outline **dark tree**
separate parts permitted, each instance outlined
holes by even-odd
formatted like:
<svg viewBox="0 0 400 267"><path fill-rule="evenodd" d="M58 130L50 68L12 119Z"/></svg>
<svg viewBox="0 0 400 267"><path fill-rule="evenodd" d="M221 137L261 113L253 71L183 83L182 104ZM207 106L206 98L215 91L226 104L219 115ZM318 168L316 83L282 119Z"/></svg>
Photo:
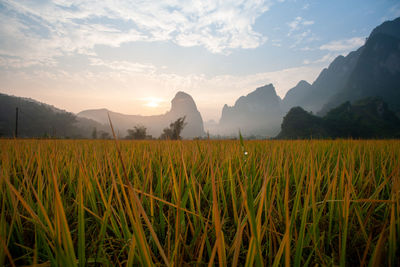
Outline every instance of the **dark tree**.
<svg viewBox="0 0 400 267"><path fill-rule="evenodd" d="M109 133L108 132L100 131L100 138L103 139L111 139L111 137Z"/></svg>
<svg viewBox="0 0 400 267"><path fill-rule="evenodd" d="M160 137L160 139L178 140L182 139L180 135L183 129L186 125L186 124L185 120L186 116L178 118L175 122L172 122L169 127L164 129L162 134Z"/></svg>
<svg viewBox="0 0 400 267"><path fill-rule="evenodd" d="M92 133L92 139L97 139L97 131L96 127L94 127Z"/></svg>
<svg viewBox="0 0 400 267"><path fill-rule="evenodd" d="M133 129L129 129L127 130L128 134L126 137L126 139L141 140L146 139L146 134L147 128L142 125L137 125L136 127L135 125Z"/></svg>

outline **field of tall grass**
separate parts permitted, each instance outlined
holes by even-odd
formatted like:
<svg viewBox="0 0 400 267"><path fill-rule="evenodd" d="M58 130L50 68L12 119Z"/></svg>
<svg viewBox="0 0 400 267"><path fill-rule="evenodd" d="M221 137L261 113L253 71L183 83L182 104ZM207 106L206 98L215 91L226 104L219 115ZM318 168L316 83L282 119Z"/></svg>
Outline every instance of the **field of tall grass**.
<svg viewBox="0 0 400 267"><path fill-rule="evenodd" d="M11 266L29 265L52 266L184 266L188 265L209 266L301 266L305 265L372 266L398 266L400 257L400 141L355 141L351 140L317 141L120 141L16 140L0 140L0 265Z"/></svg>

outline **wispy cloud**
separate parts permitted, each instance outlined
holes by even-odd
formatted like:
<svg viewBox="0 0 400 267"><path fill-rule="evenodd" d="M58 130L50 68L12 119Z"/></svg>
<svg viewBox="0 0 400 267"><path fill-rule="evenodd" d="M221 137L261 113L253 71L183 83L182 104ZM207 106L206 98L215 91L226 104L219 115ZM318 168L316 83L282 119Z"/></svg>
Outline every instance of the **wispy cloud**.
<svg viewBox="0 0 400 267"><path fill-rule="evenodd" d="M301 29L305 26L309 26L314 24L314 21L310 20L307 20L299 16L295 18L295 19L288 23L287 24L289 27L289 31L288 36L290 36L294 33L293 32L297 31Z"/></svg>
<svg viewBox="0 0 400 267"><path fill-rule="evenodd" d="M154 65L150 64L142 64L133 62L125 61L107 61L97 58L91 58L89 59L91 67L92 66L99 66L108 68L109 70L126 72L127 73L153 73L156 71L156 67Z"/></svg>
<svg viewBox="0 0 400 267"><path fill-rule="evenodd" d="M363 37L353 37L353 38L342 40L332 41L328 43L321 46L320 47L321 50L336 51L350 51L355 49L365 44L365 38Z"/></svg>
<svg viewBox="0 0 400 267"><path fill-rule="evenodd" d="M396 18L400 16L400 3L396 3L386 12L385 17L384 15L381 19L381 22L383 22L387 20L391 20Z"/></svg>
<svg viewBox="0 0 400 267"><path fill-rule="evenodd" d="M303 47L299 50L304 51L311 51L316 50L308 46L304 46L306 47Z"/></svg>
<svg viewBox="0 0 400 267"><path fill-rule="evenodd" d="M331 63L336 57L340 55L340 53L336 52L331 52L327 54L326 54L319 58L315 60L304 59L303 64L307 65L312 64L321 64L325 65Z"/></svg>
<svg viewBox="0 0 400 267"><path fill-rule="evenodd" d="M312 42L318 40L318 37L313 33L309 27L315 23L313 20L309 20L305 19L302 17L298 16L288 23L287 24L288 28L289 26L289 32L288 30L287 36L293 40L289 48L293 49L294 48L298 48L301 44L305 45L304 44Z"/></svg>
<svg viewBox="0 0 400 267"><path fill-rule="evenodd" d="M271 42L272 46L279 47L283 46L282 45L282 40L280 39L275 39L271 40Z"/></svg>
<svg viewBox="0 0 400 267"><path fill-rule="evenodd" d="M309 29L304 31L295 33L291 36L294 41L293 42L290 47L291 48L299 48L300 45L303 44L308 44L319 40L319 37L315 34ZM307 46L300 48L301 51L307 51L312 50Z"/></svg>
<svg viewBox="0 0 400 267"><path fill-rule="evenodd" d="M139 41L169 41L182 46L203 46L211 52L228 54L232 49L241 49L256 48L267 40L265 36L253 30L255 20L269 9L271 2L267 0L233 1L188 1L178 0L156 1L119 1L117 5L112 1L106 1L62 0L45 2L3 0L3 9L0 15L0 36L8 42L3 42L0 48L0 53L12 56L21 56L32 60L47 59L69 53L77 53L93 55L93 48L97 45L104 45L117 47L124 43Z"/></svg>

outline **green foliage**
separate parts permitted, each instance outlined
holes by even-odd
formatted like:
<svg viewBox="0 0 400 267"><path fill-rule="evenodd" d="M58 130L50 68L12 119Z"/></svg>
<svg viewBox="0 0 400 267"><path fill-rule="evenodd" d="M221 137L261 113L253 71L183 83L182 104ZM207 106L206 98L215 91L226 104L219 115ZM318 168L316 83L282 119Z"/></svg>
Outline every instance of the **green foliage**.
<svg viewBox="0 0 400 267"><path fill-rule="evenodd" d="M365 138L396 138L400 137L400 121L394 113L389 109L387 104L380 98L366 98L352 104L347 102L332 110L324 116L325 125L329 130L332 137L342 137Z"/></svg>
<svg viewBox="0 0 400 267"><path fill-rule="evenodd" d="M296 139L311 138L323 138L329 136L323 124L323 120L319 117L315 116L299 107L293 107L284 118L281 127L281 131L277 137L278 138Z"/></svg>
<svg viewBox="0 0 400 267"><path fill-rule="evenodd" d="M281 133L276 138L289 139L316 138L400 138L400 120L388 107L386 103L379 98L371 98L363 99L353 104L346 102L330 111L322 118L313 115L305 111L301 107L292 108L283 120Z"/></svg>
<svg viewBox="0 0 400 267"><path fill-rule="evenodd" d="M111 136L108 132L100 131L100 139L106 140L107 139L111 139Z"/></svg>
<svg viewBox="0 0 400 267"><path fill-rule="evenodd" d="M125 139L138 140L142 140L146 139L146 132L147 130L145 126L141 125L137 125L136 127L135 125L133 129L129 129L127 130L128 134Z"/></svg>
<svg viewBox="0 0 400 267"><path fill-rule="evenodd" d="M76 117L72 113L62 112L53 108L53 107L15 97L0 94L0 120L4 126L4 135L11 137L14 136L15 126L15 110L17 106L19 110L18 131L18 137L41 137L45 135L53 137L72 136L76 131L74 124L76 121Z"/></svg>
<svg viewBox="0 0 400 267"><path fill-rule="evenodd" d="M92 139L97 139L97 131L96 127L94 127L92 133Z"/></svg>
<svg viewBox="0 0 400 267"><path fill-rule="evenodd" d="M162 135L161 133L160 139L169 140L180 140L181 138L180 134L187 123L185 123L185 117L186 116L178 118L175 122L172 122L169 127L164 129Z"/></svg>

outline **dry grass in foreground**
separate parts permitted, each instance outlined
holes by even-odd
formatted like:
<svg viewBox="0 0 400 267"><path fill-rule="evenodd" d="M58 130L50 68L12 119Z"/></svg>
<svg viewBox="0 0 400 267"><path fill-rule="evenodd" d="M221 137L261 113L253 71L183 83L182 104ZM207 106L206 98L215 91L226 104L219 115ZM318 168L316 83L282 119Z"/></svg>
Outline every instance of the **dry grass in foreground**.
<svg viewBox="0 0 400 267"><path fill-rule="evenodd" d="M382 265L395 266L399 264L400 222L400 141L248 141L153 141L121 142L117 145L112 141L0 140L0 265L10 266L25 265L79 266L158 265L176 266L193 265L245 266L310 265L373 266Z"/></svg>

